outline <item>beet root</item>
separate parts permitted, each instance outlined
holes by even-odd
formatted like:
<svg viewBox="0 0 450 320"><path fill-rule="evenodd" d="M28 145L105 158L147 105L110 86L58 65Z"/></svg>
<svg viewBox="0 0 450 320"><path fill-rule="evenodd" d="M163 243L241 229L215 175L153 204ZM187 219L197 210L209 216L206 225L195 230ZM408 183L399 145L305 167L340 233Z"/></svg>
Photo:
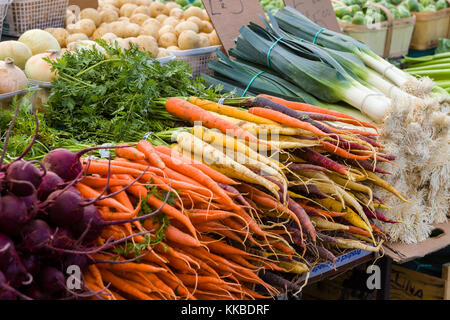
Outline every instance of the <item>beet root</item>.
<svg viewBox="0 0 450 320"><path fill-rule="evenodd" d="M40 170L31 163L22 160L20 161L15 161L9 165L6 174L6 182L8 183L9 189L12 193L20 197L32 195L39 186L42 180L42 174Z"/></svg>

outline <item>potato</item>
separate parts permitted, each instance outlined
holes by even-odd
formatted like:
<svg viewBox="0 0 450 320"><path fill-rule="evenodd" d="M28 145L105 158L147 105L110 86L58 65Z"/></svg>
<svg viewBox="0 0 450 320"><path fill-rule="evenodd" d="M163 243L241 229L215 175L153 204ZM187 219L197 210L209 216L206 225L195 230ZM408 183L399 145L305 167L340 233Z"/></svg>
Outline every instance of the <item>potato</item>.
<svg viewBox="0 0 450 320"><path fill-rule="evenodd" d="M92 36L92 40L97 40L95 39L101 38L106 34L111 32L111 27L108 25L110 24L106 24L101 26L95 30Z"/></svg>
<svg viewBox="0 0 450 320"><path fill-rule="evenodd" d="M159 29L156 25L149 23L143 26L141 31L140 34L141 35L146 36L150 36L158 40L160 35L159 34Z"/></svg>
<svg viewBox="0 0 450 320"><path fill-rule="evenodd" d="M159 46L165 48L172 46L177 46L178 42L177 36L174 33L168 32L163 34L159 37L158 42Z"/></svg>
<svg viewBox="0 0 450 320"><path fill-rule="evenodd" d="M182 50L186 50L198 48L200 47L200 37L195 31L191 30L184 30L180 35L178 38L178 47Z"/></svg>
<svg viewBox="0 0 450 320"><path fill-rule="evenodd" d="M101 0L103 1L99 1L99 5L104 6L113 6L117 8L121 7L119 5L119 0Z"/></svg>
<svg viewBox="0 0 450 320"><path fill-rule="evenodd" d="M169 25L164 25L166 26L162 26L159 30L159 34L160 36L165 33L170 32L174 34L176 34L175 28L173 26Z"/></svg>
<svg viewBox="0 0 450 320"><path fill-rule="evenodd" d="M196 16L199 18L203 20L204 19L204 15L203 10L198 7L194 6L190 7L184 12L184 17L187 21L188 18L192 16Z"/></svg>
<svg viewBox="0 0 450 320"><path fill-rule="evenodd" d="M151 24L155 26L159 29L162 27L162 23L157 20L158 19L152 18L150 18L148 19L144 22L142 26L144 26L148 24Z"/></svg>
<svg viewBox="0 0 450 320"><path fill-rule="evenodd" d="M123 22L128 22L126 23L130 22L130 18L126 17L121 17L117 20Z"/></svg>
<svg viewBox="0 0 450 320"><path fill-rule="evenodd" d="M139 24L137 25L142 26L145 21L149 19L149 16L146 15L141 13L136 13L138 14L134 14L130 19L130 22L132 23Z"/></svg>
<svg viewBox="0 0 450 320"><path fill-rule="evenodd" d="M174 27L175 28L180 22L180 20L179 20L174 17L169 17L167 18L166 18L162 24L165 25L170 25Z"/></svg>
<svg viewBox="0 0 450 320"><path fill-rule="evenodd" d="M100 13L96 10L92 8L86 8L80 11L80 19L91 19L95 24L97 28L101 23L102 21Z"/></svg>
<svg viewBox="0 0 450 320"><path fill-rule="evenodd" d="M100 38L102 39L109 43L114 43L114 39L115 41L118 37L113 33L110 32L105 34Z"/></svg>
<svg viewBox="0 0 450 320"><path fill-rule="evenodd" d="M119 13L111 9L107 9L103 11L102 10L100 14L102 23L108 23L116 21L119 19Z"/></svg>
<svg viewBox="0 0 450 320"><path fill-rule="evenodd" d="M120 8L119 15L122 17L131 17L131 16L136 8L138 8L139 7L135 4L130 3L126 3Z"/></svg>
<svg viewBox="0 0 450 320"><path fill-rule="evenodd" d="M166 49L168 50L175 51L180 50L178 46L171 46Z"/></svg>
<svg viewBox="0 0 450 320"><path fill-rule="evenodd" d="M125 30L127 22L119 21L115 21L110 24L110 32L114 33L117 37L121 38L125 38L126 36Z"/></svg>
<svg viewBox="0 0 450 320"><path fill-rule="evenodd" d="M120 48L125 49L129 49L129 42L122 38L118 38L114 40Z"/></svg>
<svg viewBox="0 0 450 320"><path fill-rule="evenodd" d="M54 36L58 42L61 48L66 47L67 43L67 37L69 36L69 32L63 28L48 28L48 29L43 30L48 32Z"/></svg>
<svg viewBox="0 0 450 320"><path fill-rule="evenodd" d="M168 16L164 14L161 14L157 16L156 19L161 23L163 23L168 17Z"/></svg>
<svg viewBox="0 0 450 320"><path fill-rule="evenodd" d="M104 11L108 10L112 10L118 13L119 13L119 8L115 6L110 4L105 4L107 5L102 5L101 7L99 6L98 10L100 14Z"/></svg>
<svg viewBox="0 0 450 320"><path fill-rule="evenodd" d="M66 41L66 46L71 43L74 42L81 40L89 40L89 38L83 33L72 33L74 34L69 34Z"/></svg>
<svg viewBox="0 0 450 320"><path fill-rule="evenodd" d="M207 35L202 34L200 35L199 33L200 42L200 46L201 48L206 47L207 47L211 46L209 36Z"/></svg>
<svg viewBox="0 0 450 320"><path fill-rule="evenodd" d="M196 33L198 33L199 29L197 25L193 22L189 21L185 21L180 23L175 27L176 35L179 36L183 31L187 30L191 30L195 32Z"/></svg>
<svg viewBox="0 0 450 320"><path fill-rule="evenodd" d="M151 13L151 17L155 18L159 15L162 14L169 15L169 11L165 5L163 3L159 2L153 2L152 4L151 2L149 9L150 7Z"/></svg>
<svg viewBox="0 0 450 320"><path fill-rule="evenodd" d="M150 6L150 5L152 2L152 0L137 0L137 3L135 4L142 6Z"/></svg>
<svg viewBox="0 0 450 320"><path fill-rule="evenodd" d="M139 35L142 29L140 26L134 23L126 23L124 32L125 36L124 36L125 38L136 37Z"/></svg>
<svg viewBox="0 0 450 320"><path fill-rule="evenodd" d="M144 14L150 17L150 11L149 7L143 6L139 6L133 11L132 15L140 13Z"/></svg>
<svg viewBox="0 0 450 320"><path fill-rule="evenodd" d="M145 35L139 35L134 42L137 46L138 45L141 50L148 52L150 52L154 58L157 57L159 49L158 46L157 40L151 36Z"/></svg>
<svg viewBox="0 0 450 320"><path fill-rule="evenodd" d="M137 5L137 0L117 0L118 6L116 7L121 8L123 5L128 4L132 4Z"/></svg>
<svg viewBox="0 0 450 320"><path fill-rule="evenodd" d="M211 46L220 45L221 45L220 39L219 38L215 30L214 30L209 34L210 44Z"/></svg>
<svg viewBox="0 0 450 320"><path fill-rule="evenodd" d="M170 13L172 9L175 8L182 9L182 7L178 4L175 2L168 2L166 5L167 10L168 10Z"/></svg>
<svg viewBox="0 0 450 320"><path fill-rule="evenodd" d="M184 11L180 8L174 8L171 10L169 15L176 18L180 20L183 19L184 13Z"/></svg>
<svg viewBox="0 0 450 320"><path fill-rule="evenodd" d="M214 30L213 26L210 22L206 21L202 21L202 26L200 28L200 32L209 33L210 33Z"/></svg>
<svg viewBox="0 0 450 320"><path fill-rule="evenodd" d="M163 48L159 48L159 50L157 58L161 58L171 56L171 53L165 49Z"/></svg>
<svg viewBox="0 0 450 320"><path fill-rule="evenodd" d="M76 33L83 33L87 35L89 37L93 34L96 29L96 26L94 22L90 19L82 19L72 25L67 26L66 30L71 34Z"/></svg>
<svg viewBox="0 0 450 320"><path fill-rule="evenodd" d="M203 26L203 20L202 20L196 16L193 16L189 17L186 21L192 22L196 24L198 26L198 30L200 30Z"/></svg>

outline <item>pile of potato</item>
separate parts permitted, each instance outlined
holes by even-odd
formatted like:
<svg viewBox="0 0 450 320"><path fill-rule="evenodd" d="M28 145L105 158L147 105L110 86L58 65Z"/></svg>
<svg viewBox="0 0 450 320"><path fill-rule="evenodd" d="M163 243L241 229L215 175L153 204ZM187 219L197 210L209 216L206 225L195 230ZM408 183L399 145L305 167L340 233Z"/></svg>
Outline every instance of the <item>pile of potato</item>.
<svg viewBox="0 0 450 320"><path fill-rule="evenodd" d="M171 55L168 50L185 50L220 45L220 41L212 25L206 10L193 6L184 11L181 6L174 2L162 3L158 1L144 0L104 0L99 2L98 9L91 8L83 9L78 17L71 11L67 11L66 22L66 28L53 28L45 29L57 39L61 47L72 50L81 44L83 45L99 38L109 41L116 41L121 48L128 48L130 43L136 44L142 49L152 53L153 57L159 58Z"/></svg>

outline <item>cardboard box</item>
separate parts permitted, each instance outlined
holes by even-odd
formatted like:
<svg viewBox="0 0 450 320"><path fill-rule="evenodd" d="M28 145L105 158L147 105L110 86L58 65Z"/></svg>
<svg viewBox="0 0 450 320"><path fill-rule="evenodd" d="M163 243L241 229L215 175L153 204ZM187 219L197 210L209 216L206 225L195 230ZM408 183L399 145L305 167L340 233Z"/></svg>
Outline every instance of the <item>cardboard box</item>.
<svg viewBox="0 0 450 320"><path fill-rule="evenodd" d="M434 228L443 232L435 237L431 237L423 242L415 244L393 243L386 243L384 246L387 255L396 262L401 264L429 254L450 245L450 219L446 223L438 224L433 224Z"/></svg>
<svg viewBox="0 0 450 320"><path fill-rule="evenodd" d="M69 2L69 6L72 5L76 5L80 7L80 9L90 8L94 8L97 9L98 7L98 0L70 0Z"/></svg>

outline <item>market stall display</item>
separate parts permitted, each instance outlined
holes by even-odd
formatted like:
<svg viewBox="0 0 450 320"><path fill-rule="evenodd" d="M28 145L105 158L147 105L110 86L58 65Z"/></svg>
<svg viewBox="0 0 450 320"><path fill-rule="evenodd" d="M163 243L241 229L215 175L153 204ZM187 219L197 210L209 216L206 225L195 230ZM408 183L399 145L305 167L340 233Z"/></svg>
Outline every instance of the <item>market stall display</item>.
<svg viewBox="0 0 450 320"><path fill-rule="evenodd" d="M411 13L406 4L402 3L398 6L384 1L377 2L367 1L363 3L355 1L348 1L342 2L334 0L333 4L336 15L339 19L339 23L344 33L367 44L377 54L384 57L400 57L407 54L414 28L416 18Z"/></svg>
<svg viewBox="0 0 450 320"><path fill-rule="evenodd" d="M419 242L415 248L440 248L447 237L450 163L448 156L449 127L446 51L424 58L406 58L401 65L393 65L369 46L345 34L323 28L298 11L275 2L264 2L273 9L260 16L262 23L243 25L228 55L221 50L219 39L213 47L209 37L217 37L200 1L103 0L97 8L68 9L65 28L27 29L15 40L0 42L0 229L0 299L187 300L230 300L279 299L286 291L297 296L309 281L316 282L386 254L395 260L410 259L410 243ZM365 5L346 1L335 4L335 10L354 10L352 26L370 20L374 14ZM381 3L389 25L401 11L415 4L410 0L403 3ZM67 267L81 268L80 287L66 287ZM431 230L440 226L444 233L439 239L428 238ZM198 39L209 24L204 43ZM442 39L439 50L446 50Z"/></svg>

